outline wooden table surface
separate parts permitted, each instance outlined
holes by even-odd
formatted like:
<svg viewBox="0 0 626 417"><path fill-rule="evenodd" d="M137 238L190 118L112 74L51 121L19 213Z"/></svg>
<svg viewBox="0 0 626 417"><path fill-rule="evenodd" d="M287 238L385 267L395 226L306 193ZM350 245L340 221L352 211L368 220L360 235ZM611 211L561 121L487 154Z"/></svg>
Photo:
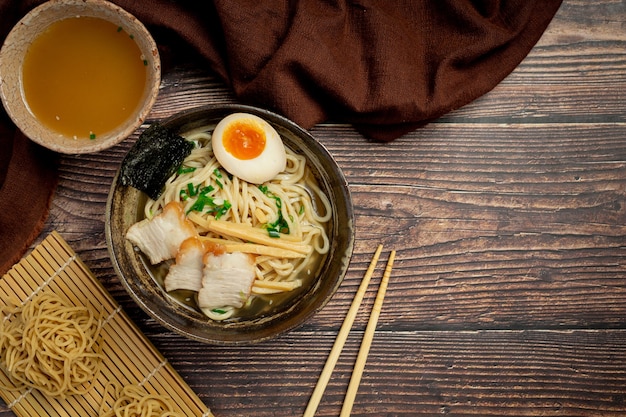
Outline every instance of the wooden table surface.
<svg viewBox="0 0 626 417"><path fill-rule="evenodd" d="M384 244L383 261L393 248L398 252L379 323L353 411L353 416L488 415L525 416L626 416L626 68L626 2L622 0L566 0L540 42L518 68L493 91L469 105L389 144L368 141L348 125L327 123L310 130L332 153L349 181L356 215L356 245L347 277L330 303L304 326L272 341L239 348L213 347L185 339L151 320L129 297L113 271L104 238L104 210L111 181L133 139L99 154L62 157L59 184L42 237L56 229L217 416L301 416L372 254L379 243ZM162 90L148 122L159 120L181 110L206 104L234 102L228 90L203 67L190 61L164 74ZM317 416L338 416L384 265L381 261L318 411ZM0 417L13 415L2 403Z"/></svg>

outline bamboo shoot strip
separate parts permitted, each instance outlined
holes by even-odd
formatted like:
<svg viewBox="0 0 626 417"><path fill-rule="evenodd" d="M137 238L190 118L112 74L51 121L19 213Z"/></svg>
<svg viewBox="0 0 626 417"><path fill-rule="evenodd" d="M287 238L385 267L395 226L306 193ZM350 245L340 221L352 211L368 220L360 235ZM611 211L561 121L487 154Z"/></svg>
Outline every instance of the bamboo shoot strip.
<svg viewBox="0 0 626 417"><path fill-rule="evenodd" d="M312 250L311 245L306 245L294 242L287 239L287 235L281 234L281 238L272 238L264 230L243 224L226 222L218 220L207 220L194 213L189 213L188 218L193 222L210 231L222 236L228 236L238 238L244 241L285 249L304 254L309 254Z"/></svg>
<svg viewBox="0 0 626 417"><path fill-rule="evenodd" d="M327 360L307 407L304 413L304 417L313 417L316 411L335 366L340 355L360 306L381 253L383 245L379 245L364 276L342 325Z"/></svg>
<svg viewBox="0 0 626 417"><path fill-rule="evenodd" d="M363 372L367 359L384 299L395 257L395 249L390 254L384 274L380 284L379 288L363 338L348 388L341 412L340 417L346 417L350 415Z"/></svg>
<svg viewBox="0 0 626 417"><path fill-rule="evenodd" d="M201 240L223 245L225 246L227 252L238 252L249 253L257 255L265 255L286 258L306 258L305 254L279 248L264 245L248 243L241 243L224 239L212 238L201 236Z"/></svg>

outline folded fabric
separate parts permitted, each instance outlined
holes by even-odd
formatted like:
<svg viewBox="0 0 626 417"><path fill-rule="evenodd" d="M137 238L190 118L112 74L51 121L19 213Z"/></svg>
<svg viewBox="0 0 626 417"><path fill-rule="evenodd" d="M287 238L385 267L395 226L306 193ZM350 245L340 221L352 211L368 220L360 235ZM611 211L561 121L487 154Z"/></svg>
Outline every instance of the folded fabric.
<svg viewBox="0 0 626 417"><path fill-rule="evenodd" d="M0 158L0 275L4 274L27 251L29 246L39 234L43 226L57 181L57 157L53 154L28 139L14 128L12 133L7 128L7 123L2 123L0 127L0 147L2 154Z"/></svg>
<svg viewBox="0 0 626 417"><path fill-rule="evenodd" d="M281 113L307 129L323 121L351 123L367 137L388 142L473 100L489 91L513 70L534 46L560 6L561 0L402 0L395 1L353 0L263 0L216 0L212 2L192 0L154 0L149 3L132 0L114 0L121 6L139 18L153 33L166 59L177 59L177 53L193 51L203 58L206 66L231 87L238 100ZM0 272L21 256L41 229L56 182L55 164L51 155L19 134L4 112L0 110ZM41 0L0 0L0 39L4 39L12 26Z"/></svg>
<svg viewBox="0 0 626 417"><path fill-rule="evenodd" d="M216 0L212 3L191 1L174 3L164 0L154 1L148 9L130 0L118 2L150 25L169 28L206 58L209 66L229 85L240 100L277 111L306 128L327 120L353 123L365 135L381 140L391 140L473 100L491 90L519 64L537 42L561 4L561 0L414 0L391 1L359 0L302 0L295 2L272 0Z"/></svg>
<svg viewBox="0 0 626 417"><path fill-rule="evenodd" d="M182 41L206 59L207 66L229 85L239 100L279 112L306 128L328 120L355 124L364 132L378 139L390 140L473 100L491 90L519 64L537 42L560 6L562 0L407 0L396 1L354 0L301 0L293 2L282 0L221 0L207 1L185 0L152 0L149 5L133 0L114 0L121 6L135 15L153 31L161 47ZM0 0L0 13L2 17L2 36L18 18L42 0Z"/></svg>
<svg viewBox="0 0 626 417"><path fill-rule="evenodd" d="M39 235L48 212L50 201L57 183L57 155L44 149L28 139L14 126L3 108L0 111L0 275L4 274L28 249L33 240ZM0 38L2 42L11 28L25 12L19 2L0 1Z"/></svg>

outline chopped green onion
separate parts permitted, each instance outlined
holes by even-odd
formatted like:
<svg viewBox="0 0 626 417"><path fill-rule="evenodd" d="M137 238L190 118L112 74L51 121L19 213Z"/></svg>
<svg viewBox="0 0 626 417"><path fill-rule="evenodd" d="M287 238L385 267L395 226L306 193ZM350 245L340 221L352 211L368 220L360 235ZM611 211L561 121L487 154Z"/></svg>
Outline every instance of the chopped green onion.
<svg viewBox="0 0 626 417"><path fill-rule="evenodd" d="M196 196L198 193L198 191L199 185L194 187L192 183L188 183L187 186L187 192L190 197Z"/></svg>
<svg viewBox="0 0 626 417"><path fill-rule="evenodd" d="M213 187L210 185L208 185L199 190L199 194L204 195L206 195L212 191L214 191L214 187Z"/></svg>
<svg viewBox="0 0 626 417"><path fill-rule="evenodd" d="M229 201L225 201L223 205L220 207L218 206L214 212L213 212L215 216L216 220L217 220L227 213L228 211L232 206L230 202Z"/></svg>
<svg viewBox="0 0 626 417"><path fill-rule="evenodd" d="M216 177L215 181L219 188L222 189L224 188L223 183L219 180L222 178L223 178L221 171L217 168L215 168L213 172L214 176Z"/></svg>
<svg viewBox="0 0 626 417"><path fill-rule="evenodd" d="M289 234L290 232L289 224L287 222L284 218L281 211L282 205L282 201L280 197L276 196L269 190L267 186L259 185L258 187L263 193L269 197L274 199L276 206L278 209L278 219L272 223L268 223L263 226L268 232L269 236L275 238L279 238L281 233Z"/></svg>
<svg viewBox="0 0 626 417"><path fill-rule="evenodd" d="M207 213L212 214L218 219L227 213L232 206L228 200L224 200L223 204L216 204L213 198L207 195L208 192L212 191L212 187L208 186L203 188L198 195L196 202L191 206L187 212L188 213L192 211L202 212L206 209Z"/></svg>
<svg viewBox="0 0 626 417"><path fill-rule="evenodd" d="M195 167L184 167L182 166L178 169L177 174L180 175L182 174L194 172L197 168Z"/></svg>
<svg viewBox="0 0 626 417"><path fill-rule="evenodd" d="M192 211L197 211L199 212L203 210L206 203L207 202L205 198L199 198L190 208L187 213L191 212Z"/></svg>
<svg viewBox="0 0 626 417"><path fill-rule="evenodd" d="M187 184L186 188L181 189L179 193L180 197L185 201L190 197L194 197L199 194L198 193L199 185L195 186L191 182Z"/></svg>
<svg viewBox="0 0 626 417"><path fill-rule="evenodd" d="M96 139L96 134L92 132L90 132L89 137L89 139L93 140Z"/></svg>
<svg viewBox="0 0 626 417"><path fill-rule="evenodd" d="M118 25L117 32L121 32L123 29L120 25L119 27Z"/></svg>

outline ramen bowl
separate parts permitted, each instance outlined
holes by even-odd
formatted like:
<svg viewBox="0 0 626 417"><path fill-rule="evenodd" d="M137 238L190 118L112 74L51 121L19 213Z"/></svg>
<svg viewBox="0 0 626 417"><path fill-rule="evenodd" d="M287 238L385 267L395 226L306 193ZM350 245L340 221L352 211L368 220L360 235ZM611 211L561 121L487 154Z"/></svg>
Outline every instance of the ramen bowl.
<svg viewBox="0 0 626 417"><path fill-rule="evenodd" d="M18 22L7 36L0 52L0 96L7 113L19 129L33 141L54 151L67 154L80 154L100 151L116 144L129 136L145 120L157 97L161 75L161 64L157 46L150 33L138 19L115 4L102 0L51 0L33 9Z"/></svg>
<svg viewBox="0 0 626 417"><path fill-rule="evenodd" d="M320 189L329 198L331 215L327 229L330 248L312 272L309 280L300 288L277 302L268 304L265 308L254 314L222 321L211 320L197 309L189 306L164 291L158 270L151 266L147 259L125 236L127 229L144 217L143 210L148 197L133 187L122 185L120 170L113 181L107 203L105 229L106 240L114 268L127 291L142 309L164 326L188 338L215 345L238 345L259 342L279 335L298 327L326 305L342 282L350 262L354 241L354 218L350 192L343 173L325 147L307 132L286 118L265 110L243 105L222 105L197 108L175 115L159 124L175 133L185 136L189 132L204 130L211 131L219 121L230 114L243 112L259 116L270 124L279 134L285 146L297 154L303 155Z"/></svg>

